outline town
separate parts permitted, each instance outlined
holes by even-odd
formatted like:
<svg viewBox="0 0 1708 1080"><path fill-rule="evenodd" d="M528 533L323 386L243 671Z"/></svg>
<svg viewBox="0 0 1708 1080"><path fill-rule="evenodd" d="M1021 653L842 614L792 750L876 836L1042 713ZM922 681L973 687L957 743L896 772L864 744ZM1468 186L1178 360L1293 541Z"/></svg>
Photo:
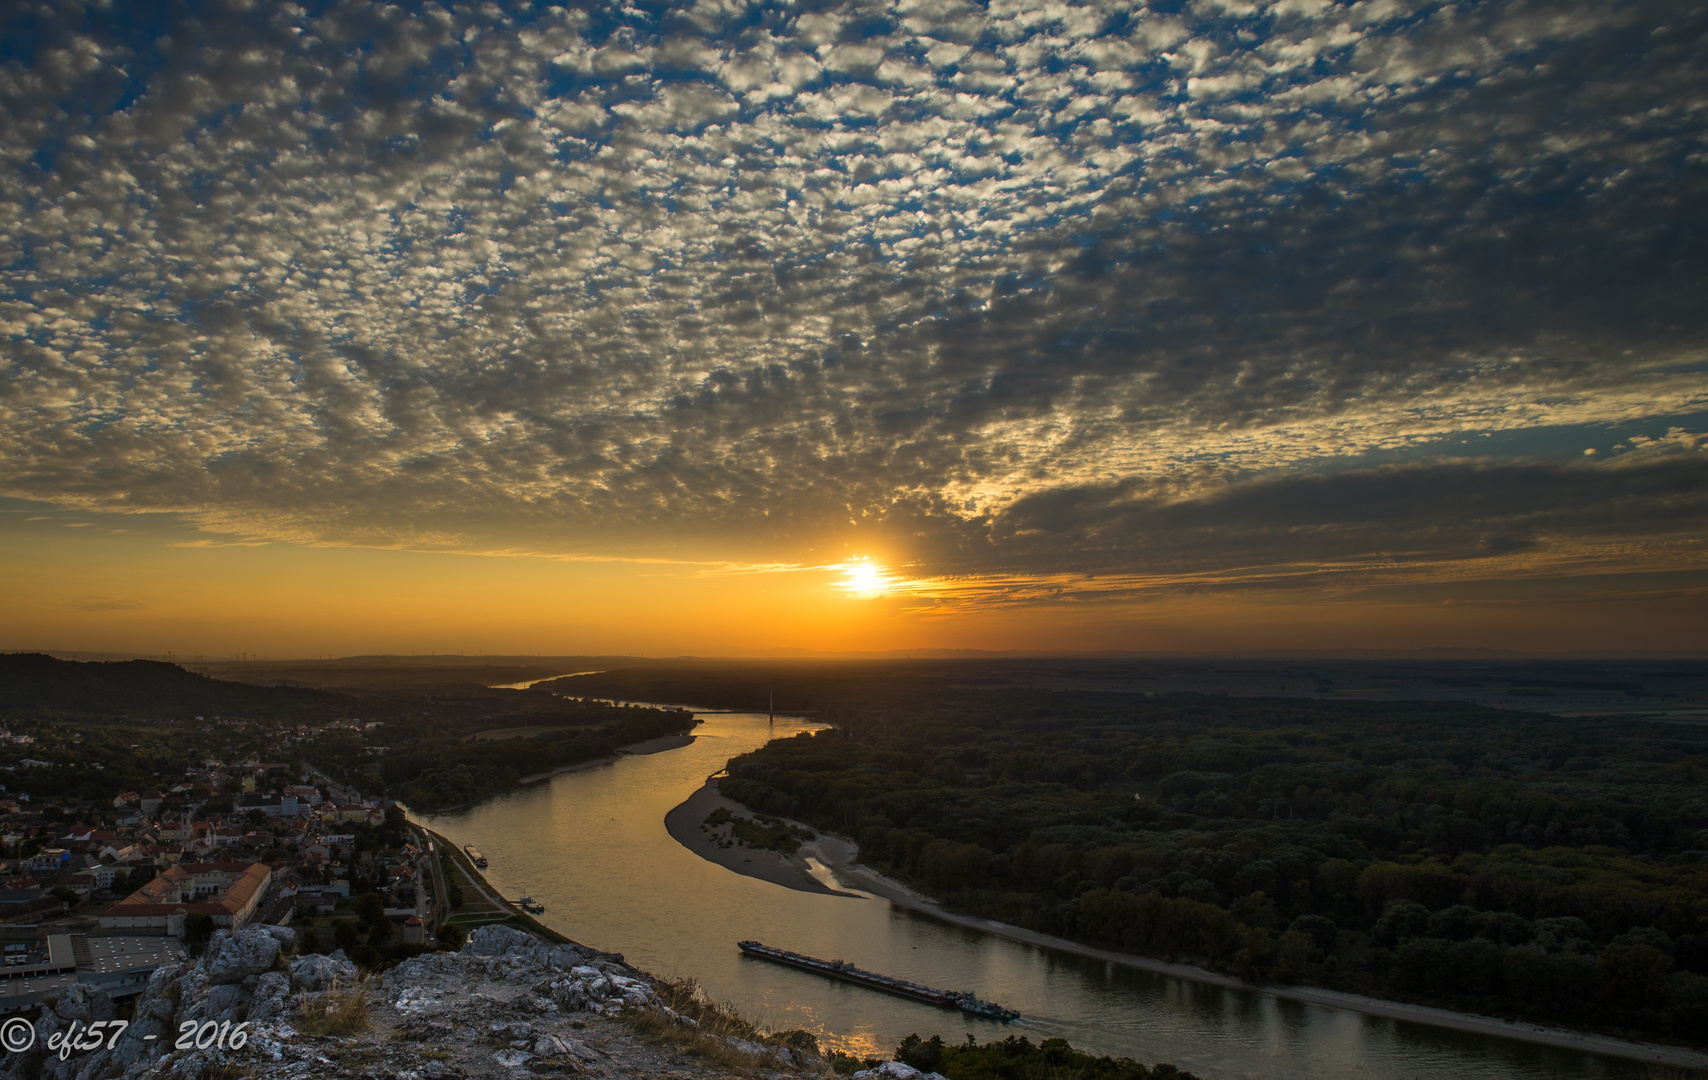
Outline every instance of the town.
<svg viewBox="0 0 1708 1080"><path fill-rule="evenodd" d="M25 796L0 798L7 858L0 866L0 941L4 942L5 967L0 970L0 1012L23 1010L71 981L91 984L117 999L139 992L154 968L200 949L215 929L237 930L249 925L294 925L311 950L344 948L354 961L372 966L438 947L441 935L460 945L462 930L444 923L450 899L433 841L392 802L340 787L309 768L294 776L282 762L207 760L159 788L117 792L104 804L88 800L35 805Z"/></svg>
<svg viewBox="0 0 1708 1080"><path fill-rule="evenodd" d="M623 707L475 685L435 686L430 697L396 687L363 694L221 681L158 662L73 663L38 654L0 654L0 975L0 1014L27 1010L73 982L101 989L125 1007L156 968L199 953L217 930L289 926L298 951L343 954L359 968L372 973L424 952L457 946L478 926L508 922L549 935L522 907L492 892L469 859L406 817L406 805L436 809L515 786L528 770L608 757L616 747L682 729L694 721L687 711Z"/></svg>

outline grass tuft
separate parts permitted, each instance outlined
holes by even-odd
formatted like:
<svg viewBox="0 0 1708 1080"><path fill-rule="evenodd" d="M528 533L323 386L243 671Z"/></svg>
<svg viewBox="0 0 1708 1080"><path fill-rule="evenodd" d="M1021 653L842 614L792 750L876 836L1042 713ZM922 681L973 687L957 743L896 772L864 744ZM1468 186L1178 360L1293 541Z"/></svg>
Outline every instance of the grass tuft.
<svg viewBox="0 0 1708 1080"><path fill-rule="evenodd" d="M305 1035L348 1036L368 1029L370 1022L368 1010L366 980L360 980L346 988L335 985L323 994L314 996L304 993L300 1001L295 1026Z"/></svg>
<svg viewBox="0 0 1708 1080"><path fill-rule="evenodd" d="M812 1034L797 1030L775 1033L765 1031L744 1018L729 1004L715 1004L706 998L696 979L655 982L657 1002L691 1023L680 1022L654 1006L628 1009L622 1019L638 1036L650 1042L671 1045L709 1064L743 1076L758 1076L761 1070L773 1074L778 1067L776 1059L757 1057L730 1045L729 1038L805 1051L820 1067L805 1070L812 1073L828 1073Z"/></svg>

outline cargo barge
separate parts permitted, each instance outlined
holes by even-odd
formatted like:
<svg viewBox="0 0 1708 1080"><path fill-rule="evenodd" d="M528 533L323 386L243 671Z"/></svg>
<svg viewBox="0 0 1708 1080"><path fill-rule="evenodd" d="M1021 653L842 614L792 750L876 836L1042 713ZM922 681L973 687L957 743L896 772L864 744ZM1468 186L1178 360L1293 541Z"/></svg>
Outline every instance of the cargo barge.
<svg viewBox="0 0 1708 1080"><path fill-rule="evenodd" d="M464 848L465 853L472 863L479 868L485 868L489 865L487 859L476 849L471 845L465 845Z"/></svg>
<svg viewBox="0 0 1708 1080"><path fill-rule="evenodd" d="M996 1004L980 1000L970 993L936 989L860 969L842 961L827 961L770 947L756 941L740 941L737 945L745 955L813 972L859 985L938 1006L956 1008L971 1014L1005 1022L1018 1019L1020 1014Z"/></svg>

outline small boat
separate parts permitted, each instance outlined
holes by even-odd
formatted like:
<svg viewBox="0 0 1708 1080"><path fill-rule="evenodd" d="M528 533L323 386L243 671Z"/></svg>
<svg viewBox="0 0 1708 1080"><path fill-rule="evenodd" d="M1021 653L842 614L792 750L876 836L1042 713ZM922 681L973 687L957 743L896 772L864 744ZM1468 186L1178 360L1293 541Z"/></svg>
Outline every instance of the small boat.
<svg viewBox="0 0 1708 1080"><path fill-rule="evenodd" d="M488 861L480 852L471 845L464 845L464 851L470 860L476 867L485 869L488 865Z"/></svg>
<svg viewBox="0 0 1708 1080"><path fill-rule="evenodd" d="M523 896L518 899L518 905L525 911L535 914L540 914L544 913L545 909L544 905L538 903L528 896Z"/></svg>
<svg viewBox="0 0 1708 1080"><path fill-rule="evenodd" d="M936 989L860 969L843 961L830 961L814 958L764 945L756 941L740 941L737 945L745 955L817 973L859 985L940 1006L957 1008L967 1013L1001 1021L1006 1023L1019 1018L1020 1013L990 1002L985 1002L966 992Z"/></svg>

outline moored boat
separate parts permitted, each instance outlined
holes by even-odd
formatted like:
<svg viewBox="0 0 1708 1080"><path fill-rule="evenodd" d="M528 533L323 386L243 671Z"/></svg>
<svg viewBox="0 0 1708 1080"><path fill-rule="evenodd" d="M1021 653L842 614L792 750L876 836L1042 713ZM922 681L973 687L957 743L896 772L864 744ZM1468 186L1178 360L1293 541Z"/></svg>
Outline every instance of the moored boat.
<svg viewBox="0 0 1708 1080"><path fill-rule="evenodd" d="M465 845L464 848L465 853L473 864L479 868L485 868L489 865L487 859L476 849L471 845Z"/></svg>

